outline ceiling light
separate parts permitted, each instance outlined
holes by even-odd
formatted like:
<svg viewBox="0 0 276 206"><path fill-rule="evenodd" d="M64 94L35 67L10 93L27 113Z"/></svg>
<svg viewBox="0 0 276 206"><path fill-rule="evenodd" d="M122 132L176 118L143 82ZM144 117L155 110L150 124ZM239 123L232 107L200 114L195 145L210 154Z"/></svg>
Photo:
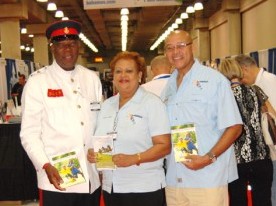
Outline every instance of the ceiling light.
<svg viewBox="0 0 276 206"><path fill-rule="evenodd" d="M28 45L25 49L25 51L30 51L30 47Z"/></svg>
<svg viewBox="0 0 276 206"><path fill-rule="evenodd" d="M175 22L177 24L182 24L183 22L184 21L180 18L177 18Z"/></svg>
<svg viewBox="0 0 276 206"><path fill-rule="evenodd" d="M196 2L194 5L194 10L202 10L203 8L203 4L200 2Z"/></svg>
<svg viewBox="0 0 276 206"><path fill-rule="evenodd" d="M25 48L24 44L23 46L22 44L20 47L21 50L24 50Z"/></svg>
<svg viewBox="0 0 276 206"><path fill-rule="evenodd" d="M182 12L180 18L183 19L188 19L189 18L187 13L185 11L183 14Z"/></svg>
<svg viewBox="0 0 276 206"><path fill-rule="evenodd" d="M57 18L61 18L65 16L64 15L63 11L57 10L55 14L56 19Z"/></svg>
<svg viewBox="0 0 276 206"><path fill-rule="evenodd" d="M192 6L188 6L186 9L186 13L194 13L194 7Z"/></svg>
<svg viewBox="0 0 276 206"><path fill-rule="evenodd" d="M57 7L55 3L48 3L47 8L48 11L53 11L57 10Z"/></svg>
<svg viewBox="0 0 276 206"><path fill-rule="evenodd" d="M27 35L31 38L33 38L35 36L32 34Z"/></svg>
<svg viewBox="0 0 276 206"><path fill-rule="evenodd" d="M31 50L32 54L34 52L34 48L32 46Z"/></svg>
<svg viewBox="0 0 276 206"><path fill-rule="evenodd" d="M48 2L48 0L37 0L37 2Z"/></svg>
<svg viewBox="0 0 276 206"><path fill-rule="evenodd" d="M67 17L62 17L62 19L63 21L68 20L70 19Z"/></svg>
<svg viewBox="0 0 276 206"><path fill-rule="evenodd" d="M129 14L129 10L126 8L122 8L120 14L123 15L128 15Z"/></svg>
<svg viewBox="0 0 276 206"><path fill-rule="evenodd" d="M121 21L128 21L129 19L127 15L122 15L121 17Z"/></svg>
<svg viewBox="0 0 276 206"><path fill-rule="evenodd" d="M21 28L21 34L26 34L27 33L27 29L25 28Z"/></svg>

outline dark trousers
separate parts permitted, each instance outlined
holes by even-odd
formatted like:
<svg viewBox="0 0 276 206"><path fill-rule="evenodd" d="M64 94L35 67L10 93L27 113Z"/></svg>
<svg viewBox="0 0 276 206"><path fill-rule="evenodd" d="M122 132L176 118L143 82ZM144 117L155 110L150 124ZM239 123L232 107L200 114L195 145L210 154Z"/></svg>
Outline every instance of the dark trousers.
<svg viewBox="0 0 276 206"><path fill-rule="evenodd" d="M229 184L229 188L230 206L247 206L247 184L249 183L252 188L251 193L252 191L252 202L254 206L272 206L271 199L271 190L273 175L273 168L271 160L259 160L254 162L238 164L238 171L239 179Z"/></svg>
<svg viewBox="0 0 276 206"><path fill-rule="evenodd" d="M112 192L111 194L105 191L103 191L104 200L105 202L105 206L163 206L165 195L165 189L161 189L153 192L139 193L114 193Z"/></svg>
<svg viewBox="0 0 276 206"><path fill-rule="evenodd" d="M100 200L101 188L99 188L91 194L83 193L69 193L55 192L43 190L39 190L39 205L42 206L99 206L100 204Z"/></svg>

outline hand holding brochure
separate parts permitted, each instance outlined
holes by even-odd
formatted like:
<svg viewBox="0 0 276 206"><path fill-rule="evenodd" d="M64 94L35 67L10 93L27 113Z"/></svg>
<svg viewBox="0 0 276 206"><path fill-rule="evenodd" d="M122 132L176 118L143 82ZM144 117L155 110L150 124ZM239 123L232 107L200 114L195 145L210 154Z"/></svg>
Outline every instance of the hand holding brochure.
<svg viewBox="0 0 276 206"><path fill-rule="evenodd" d="M93 136L93 143L94 151L96 154L96 160L97 158L96 164L96 168L99 170L112 170L116 169L116 166L112 160L112 157L114 152L113 137L112 135L107 135L103 136Z"/></svg>
<svg viewBox="0 0 276 206"><path fill-rule="evenodd" d="M52 157L50 160L51 164L57 169L60 175L63 180L63 182L61 185L61 187L65 188L78 184L86 182L85 178L82 171L80 164L75 152L71 152Z"/></svg>
<svg viewBox="0 0 276 206"><path fill-rule="evenodd" d="M198 154L197 138L194 124L186 124L184 125L172 126L171 128L171 132L173 148L175 160L176 162L180 162L187 161L186 156L189 155L194 155Z"/></svg>

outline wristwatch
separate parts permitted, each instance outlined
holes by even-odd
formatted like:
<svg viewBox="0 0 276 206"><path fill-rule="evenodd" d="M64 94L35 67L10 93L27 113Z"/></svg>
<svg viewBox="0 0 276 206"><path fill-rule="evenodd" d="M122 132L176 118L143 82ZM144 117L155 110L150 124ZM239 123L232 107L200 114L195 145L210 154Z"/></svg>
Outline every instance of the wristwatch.
<svg viewBox="0 0 276 206"><path fill-rule="evenodd" d="M217 156L213 153L211 151L206 154L208 156L212 163L213 163L217 160Z"/></svg>

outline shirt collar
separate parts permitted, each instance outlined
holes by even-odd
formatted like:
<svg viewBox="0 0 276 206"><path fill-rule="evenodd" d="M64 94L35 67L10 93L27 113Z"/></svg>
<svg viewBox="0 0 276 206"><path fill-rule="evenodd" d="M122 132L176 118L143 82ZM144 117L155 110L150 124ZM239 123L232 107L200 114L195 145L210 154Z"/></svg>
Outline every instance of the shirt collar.
<svg viewBox="0 0 276 206"><path fill-rule="evenodd" d="M256 85L260 85L257 83L261 81L261 77L262 77L264 71L266 71L262 68L260 68L259 72L256 78L255 83Z"/></svg>
<svg viewBox="0 0 276 206"><path fill-rule="evenodd" d="M155 76L153 79L153 80L165 78L169 78L170 76L170 74L162 74Z"/></svg>

